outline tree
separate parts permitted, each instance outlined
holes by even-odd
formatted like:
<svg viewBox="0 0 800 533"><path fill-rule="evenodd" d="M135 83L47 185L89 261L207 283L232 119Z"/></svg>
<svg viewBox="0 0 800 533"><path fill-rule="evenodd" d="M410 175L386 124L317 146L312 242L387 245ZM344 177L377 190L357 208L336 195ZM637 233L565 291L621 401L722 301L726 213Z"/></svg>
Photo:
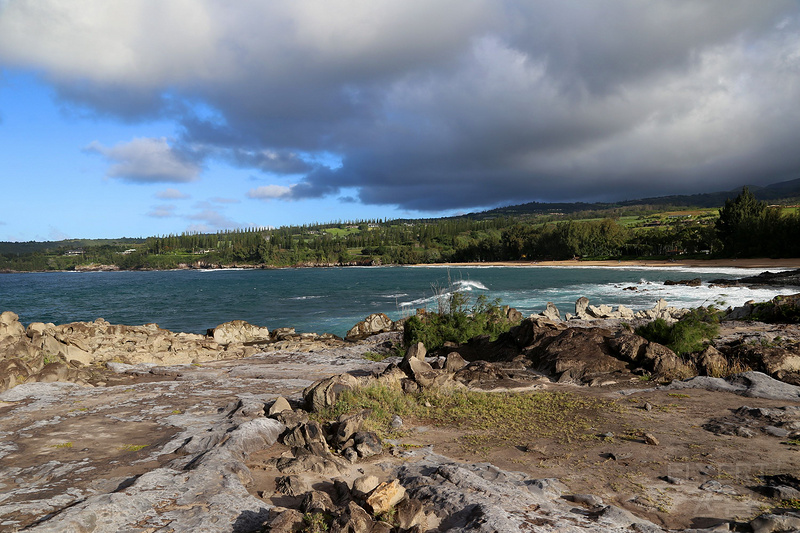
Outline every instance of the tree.
<svg viewBox="0 0 800 533"><path fill-rule="evenodd" d="M767 207L766 203L758 200L745 185L740 194L734 199L727 199L723 207L720 211L720 216L715 226L725 254L732 256L741 256L757 254L761 249L758 229L761 225L760 222Z"/></svg>

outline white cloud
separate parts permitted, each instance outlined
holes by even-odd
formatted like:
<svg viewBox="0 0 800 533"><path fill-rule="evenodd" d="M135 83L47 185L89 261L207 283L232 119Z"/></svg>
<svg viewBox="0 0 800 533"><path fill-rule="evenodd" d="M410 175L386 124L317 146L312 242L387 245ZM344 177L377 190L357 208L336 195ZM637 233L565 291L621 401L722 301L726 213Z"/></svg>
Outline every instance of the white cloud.
<svg viewBox="0 0 800 533"><path fill-rule="evenodd" d="M164 190L157 193L155 197L162 199L186 199L190 198L190 196L176 189L172 188L169 188Z"/></svg>
<svg viewBox="0 0 800 533"><path fill-rule="evenodd" d="M112 147L107 147L95 140L85 148L86 151L97 153L105 157L111 164L107 171L107 177L118 178L131 182L148 183L171 182L188 182L196 180L201 169L197 164L188 160L175 151L168 143L166 138L136 138L131 141L117 144Z"/></svg>
<svg viewBox="0 0 800 533"><path fill-rule="evenodd" d="M273 199L287 198L291 196L292 192L292 187L289 187L277 185L268 185L255 188L248 191L247 195L249 198L266 200Z"/></svg>
<svg viewBox="0 0 800 533"><path fill-rule="evenodd" d="M214 209L204 209L185 218L204 222L204 224L197 224L190 227L193 228L205 228L201 231L206 231L210 229L214 231L224 229L233 229L241 227L241 224L234 221L219 211Z"/></svg>
<svg viewBox="0 0 800 533"><path fill-rule="evenodd" d="M176 211L176 206L172 205L161 205L153 207L151 211L147 213L147 216L157 218L168 218L176 216L175 209Z"/></svg>

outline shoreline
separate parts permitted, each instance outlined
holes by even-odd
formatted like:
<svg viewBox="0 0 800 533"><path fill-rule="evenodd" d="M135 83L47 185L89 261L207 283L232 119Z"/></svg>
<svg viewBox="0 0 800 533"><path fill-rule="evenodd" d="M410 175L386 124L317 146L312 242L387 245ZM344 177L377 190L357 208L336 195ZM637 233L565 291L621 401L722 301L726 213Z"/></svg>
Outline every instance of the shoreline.
<svg viewBox="0 0 800 533"><path fill-rule="evenodd" d="M523 261L482 262L454 263L440 263L434 265L453 267L497 266L502 267L641 267L663 269L689 267L760 269L800 269L800 258L784 259L757 258L753 259L691 259L670 261L666 260L601 260L597 261L585 260ZM419 264L414 266L434 266L430 264Z"/></svg>
<svg viewBox="0 0 800 533"><path fill-rule="evenodd" d="M313 265L309 264L288 266L254 265L222 265L218 267L191 268L135 269L103 268L109 265L98 265L102 268L71 270L38 270L30 271L0 270L0 274L45 273L86 273L109 272L151 272L238 270L280 270L284 269L370 267L444 267L465 268L488 267L566 267L619 268L631 267L660 269L681 268L724 268L793 270L800 269L800 258L783 258L779 259L763 258L747 258L745 259L686 259L664 260L564 260L518 261L460 262L369 265L357 265L351 264L341 265L325 264Z"/></svg>

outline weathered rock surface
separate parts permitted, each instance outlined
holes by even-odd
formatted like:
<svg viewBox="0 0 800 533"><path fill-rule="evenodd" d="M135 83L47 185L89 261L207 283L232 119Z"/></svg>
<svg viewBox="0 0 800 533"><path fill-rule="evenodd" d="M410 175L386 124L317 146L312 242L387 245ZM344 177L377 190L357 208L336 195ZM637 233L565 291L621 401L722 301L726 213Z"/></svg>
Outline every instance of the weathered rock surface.
<svg viewBox="0 0 800 533"><path fill-rule="evenodd" d="M323 350L343 343L331 335L299 334L284 332L275 339L266 328L252 325L242 321L234 321L222 324L210 331L208 336L184 333L174 333L152 324L140 326L113 325L100 318L92 322L78 322L61 325L33 323L26 328L18 321L18 316L10 311L0 314L0 391L28 382L69 381L94 384L105 381L102 364L153 365L167 366L248 357L262 351L288 350L305 351Z"/></svg>
<svg viewBox="0 0 800 533"><path fill-rule="evenodd" d="M351 340L359 340L375 334L398 330L395 324L385 313L375 313L367 317L362 321L358 323L346 333L346 339Z"/></svg>

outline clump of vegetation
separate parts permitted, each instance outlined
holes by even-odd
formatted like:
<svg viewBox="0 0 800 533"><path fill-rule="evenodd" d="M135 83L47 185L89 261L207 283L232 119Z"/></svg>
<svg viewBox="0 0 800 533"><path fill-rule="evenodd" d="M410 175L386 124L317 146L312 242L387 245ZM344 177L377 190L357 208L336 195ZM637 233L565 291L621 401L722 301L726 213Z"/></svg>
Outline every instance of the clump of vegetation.
<svg viewBox="0 0 800 533"><path fill-rule="evenodd" d="M73 443L71 442L65 442L63 443L57 444L53 446L54 448L61 449L71 448L73 447Z"/></svg>
<svg viewBox="0 0 800 533"><path fill-rule="evenodd" d="M673 325L660 318L637 328L635 332L646 339L666 346L682 357L702 350L706 341L712 339L719 334L719 314L713 306L708 308L700 307L692 310Z"/></svg>
<svg viewBox="0 0 800 533"><path fill-rule="evenodd" d="M138 445L129 444L121 447L122 452L123 451L130 452L136 452L141 450L149 446L148 444Z"/></svg>
<svg viewBox="0 0 800 533"><path fill-rule="evenodd" d="M508 331L515 323L508 319L499 299L491 301L484 295L480 295L472 306L469 306L469 298L463 293L456 291L441 295L438 312L419 314L411 317L405 322L403 342L407 347L421 341L429 351L443 346L446 342L463 343L480 336L489 336L491 340L496 340L499 335Z"/></svg>
<svg viewBox="0 0 800 533"><path fill-rule="evenodd" d="M481 442L486 446L514 443L523 444L538 437L553 437L569 441L573 439L588 438L592 435L591 426L597 422L598 413L617 413L622 408L615 402L556 392L489 393L457 389L449 390L437 389L415 394L405 394L399 389L381 385L375 385L360 389L342 392L334 406L313 416L323 420L330 420L346 414L370 410L364 426L384 437L395 434L390 425L392 416L411 417L433 426L462 428L471 432L464 436L465 442Z"/></svg>
<svg viewBox="0 0 800 533"><path fill-rule="evenodd" d="M371 361L378 362L382 361L387 358L396 354L392 353L380 353L369 351L362 354L364 358Z"/></svg>
<svg viewBox="0 0 800 533"><path fill-rule="evenodd" d="M332 517L326 514L317 512L318 513L306 513L303 517L304 526L301 531L304 533L321 533L329 531L329 527L332 521Z"/></svg>

